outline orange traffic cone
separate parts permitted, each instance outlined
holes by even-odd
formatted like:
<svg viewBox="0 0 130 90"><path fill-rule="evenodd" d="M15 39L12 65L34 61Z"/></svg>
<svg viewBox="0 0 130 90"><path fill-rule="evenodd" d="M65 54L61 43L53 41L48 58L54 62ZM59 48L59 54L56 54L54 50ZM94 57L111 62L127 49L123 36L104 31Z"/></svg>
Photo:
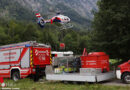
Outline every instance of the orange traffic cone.
<svg viewBox="0 0 130 90"><path fill-rule="evenodd" d="M0 77L0 79L1 87L5 87L7 85L5 85L3 77Z"/></svg>

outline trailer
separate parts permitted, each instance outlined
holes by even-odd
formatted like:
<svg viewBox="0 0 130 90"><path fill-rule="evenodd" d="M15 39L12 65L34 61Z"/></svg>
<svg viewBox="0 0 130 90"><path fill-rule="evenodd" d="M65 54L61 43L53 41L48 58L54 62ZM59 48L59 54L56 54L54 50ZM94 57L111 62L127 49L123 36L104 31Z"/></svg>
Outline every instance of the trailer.
<svg viewBox="0 0 130 90"><path fill-rule="evenodd" d="M29 41L27 42L19 43L15 44L11 44L2 46L0 46L0 77L7 78L11 78L16 81L21 78L24 78L28 76L33 76L35 80L38 80L39 77L43 75L44 75L46 65L50 65L51 57L51 52L50 54L51 48L49 45L41 44L42 43L38 43L35 41Z"/></svg>
<svg viewBox="0 0 130 90"><path fill-rule="evenodd" d="M68 73L64 74L47 74L46 77L47 80L62 81L69 81L84 82L94 82L92 83L97 82L106 81L114 78L115 77L115 73L113 71L111 72L104 73L89 75L91 74L84 74L74 73L70 73L66 74Z"/></svg>
<svg viewBox="0 0 130 90"><path fill-rule="evenodd" d="M98 82L105 81L115 78L115 71L111 71L110 69L109 62L109 57L106 53L102 52L94 52L87 54L87 53L84 48L84 50L83 55L78 59L74 57L65 57L55 58L55 60L53 60L52 65L46 67L46 71L50 71L51 72L46 72L46 78L47 80L62 81L68 81L85 82ZM72 58L71 60L69 59ZM79 62L80 60L80 64ZM63 62L65 63L62 63Z"/></svg>

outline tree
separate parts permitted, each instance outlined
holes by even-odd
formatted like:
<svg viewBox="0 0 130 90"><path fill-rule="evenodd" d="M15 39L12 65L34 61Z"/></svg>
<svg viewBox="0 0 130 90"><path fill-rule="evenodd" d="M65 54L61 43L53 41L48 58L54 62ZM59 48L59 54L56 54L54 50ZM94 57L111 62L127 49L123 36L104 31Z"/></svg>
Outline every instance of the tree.
<svg viewBox="0 0 130 90"><path fill-rule="evenodd" d="M0 45L4 45L4 44L8 43L8 38L9 38L7 34L6 36L6 34L3 27L0 27Z"/></svg>
<svg viewBox="0 0 130 90"><path fill-rule="evenodd" d="M33 24L29 24L25 27L27 28L24 30L22 39L25 41L36 41L37 40L39 35L37 34L39 34L37 29L36 26L33 25Z"/></svg>
<svg viewBox="0 0 130 90"><path fill-rule="evenodd" d="M130 0L102 0L98 2L99 10L95 15L93 25L94 30L95 34L95 37L93 39L95 48L96 47L97 47L97 51L103 51L107 52L110 56L111 58L115 58L119 59L128 60L130 57L129 53L130 53L130 34L130 8Z"/></svg>
<svg viewBox="0 0 130 90"><path fill-rule="evenodd" d="M66 46L66 49L67 51L70 50L68 51L72 50L76 55L79 51L79 42L80 38L78 34L77 33L73 31L73 32L66 34L63 40L63 42L64 42Z"/></svg>

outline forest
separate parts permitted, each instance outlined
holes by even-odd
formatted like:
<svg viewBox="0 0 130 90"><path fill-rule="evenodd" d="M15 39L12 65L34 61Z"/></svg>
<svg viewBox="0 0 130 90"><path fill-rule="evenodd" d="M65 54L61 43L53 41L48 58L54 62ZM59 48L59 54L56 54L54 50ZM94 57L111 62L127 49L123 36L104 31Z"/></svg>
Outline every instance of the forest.
<svg viewBox="0 0 130 90"><path fill-rule="evenodd" d="M65 43L66 47L65 50L71 50L75 52L75 54L81 54L82 50L83 52L83 47L85 48L89 47L88 46L87 42L88 44L90 40L89 33L89 31L76 31L72 29L60 30L60 28L58 28L62 26L60 26L47 24L45 27L46 28L40 28L37 24L37 23L28 22L28 23L24 21L20 21L10 20L11 21L0 20L0 45L3 45L13 43L28 41L36 41L41 43L45 43L46 44L51 45L53 51L54 50L60 50L60 46L59 48L60 43Z"/></svg>

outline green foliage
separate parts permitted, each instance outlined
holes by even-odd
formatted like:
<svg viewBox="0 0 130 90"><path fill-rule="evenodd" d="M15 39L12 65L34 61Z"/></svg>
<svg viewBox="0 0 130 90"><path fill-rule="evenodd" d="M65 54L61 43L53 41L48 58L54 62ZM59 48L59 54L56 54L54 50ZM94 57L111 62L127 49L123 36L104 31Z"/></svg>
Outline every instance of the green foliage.
<svg viewBox="0 0 130 90"><path fill-rule="evenodd" d="M11 81L13 80L6 79L4 80L6 85L5 89L6 88L20 88L20 90L44 90L42 89L47 90L105 90L103 89L108 90L130 90L130 89L129 85L123 86L122 85L118 86L117 85L119 85L120 84L115 85L115 86L113 85L103 85L99 83L100 84L95 83L87 84L89 83L75 84L71 84L73 83L68 84L64 84L64 83L51 81L50 83L50 81L46 81L46 80L42 82L34 82L34 81L27 78L26 79L22 79L17 82ZM103 82L106 83L108 82Z"/></svg>
<svg viewBox="0 0 130 90"><path fill-rule="evenodd" d="M66 50L70 50L70 47L76 54L78 52L79 38L78 34L75 32L71 32L73 33L68 33L64 38L64 42L66 45Z"/></svg>
<svg viewBox="0 0 130 90"><path fill-rule="evenodd" d="M99 12L96 13L95 16L93 24L95 36L93 39L93 40L95 44L93 44L97 47L97 51L106 51L111 57L112 58L128 60L130 57L129 52L130 54L130 47L129 49L130 43L130 24L130 1L128 0L102 0L98 2L99 8Z"/></svg>
<svg viewBox="0 0 130 90"><path fill-rule="evenodd" d="M75 31L70 29L66 30L61 30L59 29L60 25L54 24L55 25L46 24L46 27L44 29L40 28L37 24L30 22L20 21L12 20L8 21L8 22L3 19L1 19L0 22L0 45L3 45L13 43L28 41L37 41L42 43L51 45L53 51L54 50L60 50L60 46L59 48L60 43L65 43L66 45L65 51L74 51L75 54L81 54L83 50L83 48L90 48L91 45L89 31L88 32L84 31L85 32L79 31ZM89 49L88 49L89 51L91 50Z"/></svg>

